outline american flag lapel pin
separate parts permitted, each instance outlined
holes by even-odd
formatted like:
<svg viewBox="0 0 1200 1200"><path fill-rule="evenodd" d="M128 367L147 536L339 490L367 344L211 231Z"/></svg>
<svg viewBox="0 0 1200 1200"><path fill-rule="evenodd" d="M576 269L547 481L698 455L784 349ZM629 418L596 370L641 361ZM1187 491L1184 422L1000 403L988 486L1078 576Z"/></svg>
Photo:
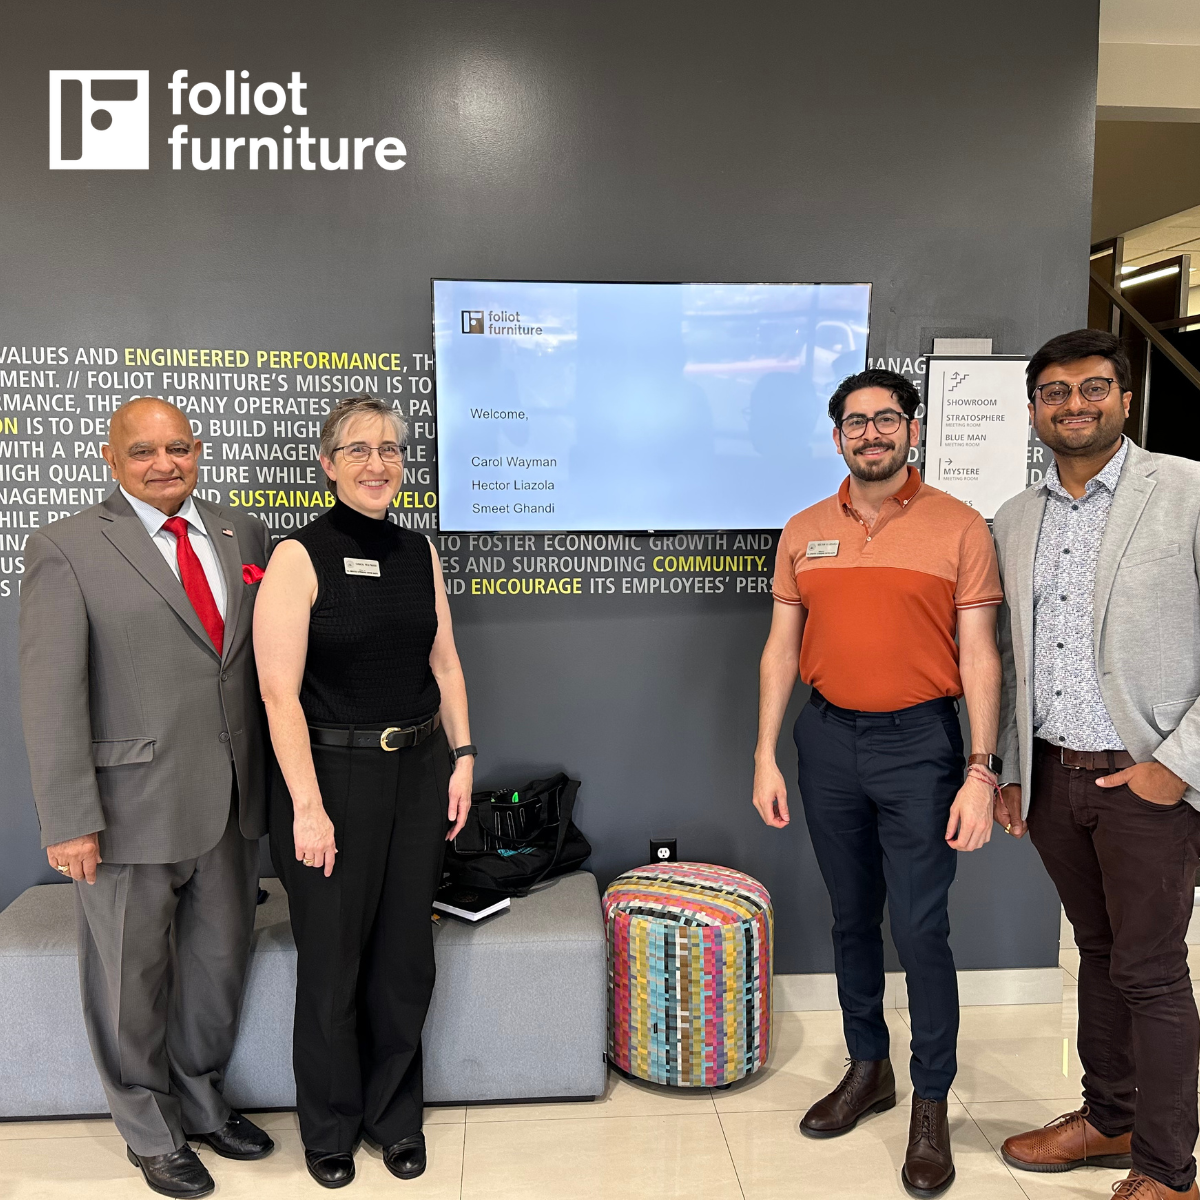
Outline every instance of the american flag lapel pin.
<svg viewBox="0 0 1200 1200"><path fill-rule="evenodd" d="M227 528L222 528L221 533L225 536L233 538L234 534L234 530Z"/></svg>

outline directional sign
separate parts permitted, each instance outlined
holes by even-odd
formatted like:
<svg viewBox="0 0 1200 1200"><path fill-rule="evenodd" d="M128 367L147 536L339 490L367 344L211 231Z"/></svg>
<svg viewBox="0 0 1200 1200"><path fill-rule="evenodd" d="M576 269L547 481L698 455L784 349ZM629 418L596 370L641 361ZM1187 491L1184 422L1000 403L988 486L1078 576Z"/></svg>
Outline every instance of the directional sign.
<svg viewBox="0 0 1200 1200"><path fill-rule="evenodd" d="M990 521L1001 504L1026 486L1029 427L1025 386L1025 367L1028 360L1022 357L996 355L975 357L931 357L927 360L925 480L977 509Z"/></svg>

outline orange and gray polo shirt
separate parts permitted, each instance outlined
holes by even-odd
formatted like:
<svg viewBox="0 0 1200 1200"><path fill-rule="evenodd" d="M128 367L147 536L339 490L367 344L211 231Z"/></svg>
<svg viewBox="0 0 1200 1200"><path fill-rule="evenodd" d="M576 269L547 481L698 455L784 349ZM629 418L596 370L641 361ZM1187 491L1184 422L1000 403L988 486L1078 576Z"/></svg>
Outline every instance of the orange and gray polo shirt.
<svg viewBox="0 0 1200 1200"><path fill-rule="evenodd" d="M894 711L940 697L957 697L962 694L956 637L958 610L1000 604L1002 592L994 545L985 521L977 511L923 481L911 466L905 487L886 500L870 530L851 506L848 477L837 494L793 516L784 528L777 552L773 591L775 600L806 609L799 664L800 677L836 706L860 711Z"/></svg>

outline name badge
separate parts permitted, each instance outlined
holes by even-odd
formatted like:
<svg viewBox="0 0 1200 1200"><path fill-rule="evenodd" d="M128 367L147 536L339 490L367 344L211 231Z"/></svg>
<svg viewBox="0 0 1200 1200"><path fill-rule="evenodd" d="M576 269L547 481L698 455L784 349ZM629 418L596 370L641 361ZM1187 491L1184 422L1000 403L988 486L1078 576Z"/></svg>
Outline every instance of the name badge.
<svg viewBox="0 0 1200 1200"><path fill-rule="evenodd" d="M808 558L837 557L840 541L836 540L816 540L808 542L806 556Z"/></svg>
<svg viewBox="0 0 1200 1200"><path fill-rule="evenodd" d="M377 560L361 559L344 557L345 574L359 576L380 577L380 565Z"/></svg>

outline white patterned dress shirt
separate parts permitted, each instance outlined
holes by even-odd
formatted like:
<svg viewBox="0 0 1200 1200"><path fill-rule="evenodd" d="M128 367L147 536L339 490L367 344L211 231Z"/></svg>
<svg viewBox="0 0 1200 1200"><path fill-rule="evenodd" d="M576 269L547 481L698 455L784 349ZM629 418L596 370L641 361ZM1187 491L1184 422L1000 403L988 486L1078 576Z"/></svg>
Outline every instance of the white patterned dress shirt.
<svg viewBox="0 0 1200 1200"><path fill-rule="evenodd" d="M1035 735L1055 745L1083 751L1125 748L1107 711L1099 689L1094 650L1094 592L1097 556L1129 445L1127 438L1103 469L1087 483L1084 497L1073 498L1060 483L1056 463L1049 466L1043 484L1047 497L1034 562L1034 652L1033 723Z"/></svg>

